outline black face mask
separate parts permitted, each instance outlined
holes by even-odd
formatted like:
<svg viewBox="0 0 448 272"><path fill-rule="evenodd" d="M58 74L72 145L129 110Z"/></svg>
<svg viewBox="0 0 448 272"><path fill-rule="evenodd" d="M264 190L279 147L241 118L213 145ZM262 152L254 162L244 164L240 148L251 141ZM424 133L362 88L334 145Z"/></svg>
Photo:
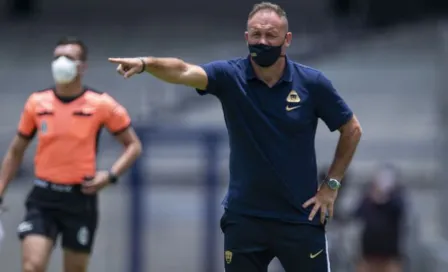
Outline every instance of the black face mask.
<svg viewBox="0 0 448 272"><path fill-rule="evenodd" d="M273 65L281 56L282 45L276 46L272 46L264 44L255 44L251 45L249 44L248 46L251 57L253 61L257 64L262 67L269 67Z"/></svg>

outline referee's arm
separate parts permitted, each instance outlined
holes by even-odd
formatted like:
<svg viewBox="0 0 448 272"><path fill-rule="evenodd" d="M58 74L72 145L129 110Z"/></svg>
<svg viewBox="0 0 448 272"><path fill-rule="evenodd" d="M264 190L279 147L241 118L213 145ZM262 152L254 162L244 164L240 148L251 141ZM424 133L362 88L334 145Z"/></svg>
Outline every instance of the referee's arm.
<svg viewBox="0 0 448 272"><path fill-rule="evenodd" d="M22 112L18 128L18 133L13 139L3 160L0 171L0 199L3 195L9 183L13 178L17 171L22 161L25 152L28 146L35 134L36 130L36 125L32 109L33 105L31 97L26 103L23 112Z"/></svg>
<svg viewBox="0 0 448 272"><path fill-rule="evenodd" d="M123 146L124 150L121 156L115 162L110 170L115 175L119 176L129 168L142 153L142 147L141 142L135 132L131 125L131 119L126 109L111 97L105 94L106 97L104 107L106 111L106 117L105 124L108 129Z"/></svg>
<svg viewBox="0 0 448 272"><path fill-rule="evenodd" d="M13 178L17 171L22 161L25 151L29 144L30 140L26 138L16 135L13 140L4 158L1 166L0 175L0 197L3 195L9 183Z"/></svg>
<svg viewBox="0 0 448 272"><path fill-rule="evenodd" d="M132 127L129 127L120 133L115 136L118 141L123 145L125 149L121 156L116 160L111 169L111 172L118 176L122 175L135 161L139 157L142 152L142 147L141 143Z"/></svg>

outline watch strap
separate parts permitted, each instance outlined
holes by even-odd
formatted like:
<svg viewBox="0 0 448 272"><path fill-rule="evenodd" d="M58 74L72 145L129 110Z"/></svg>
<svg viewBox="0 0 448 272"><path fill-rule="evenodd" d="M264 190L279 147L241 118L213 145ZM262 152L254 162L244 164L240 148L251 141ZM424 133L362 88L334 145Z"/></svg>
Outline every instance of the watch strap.
<svg viewBox="0 0 448 272"><path fill-rule="evenodd" d="M107 172L109 173L109 182L112 184L116 184L118 181L118 176L111 171Z"/></svg>

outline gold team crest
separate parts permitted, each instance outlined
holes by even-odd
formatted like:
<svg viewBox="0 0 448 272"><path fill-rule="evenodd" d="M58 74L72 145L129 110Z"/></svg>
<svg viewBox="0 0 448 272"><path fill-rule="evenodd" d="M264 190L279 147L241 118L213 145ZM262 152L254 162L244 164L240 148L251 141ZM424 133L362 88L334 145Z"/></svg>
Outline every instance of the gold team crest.
<svg viewBox="0 0 448 272"><path fill-rule="evenodd" d="M230 264L232 261L233 253L230 251L225 251L225 260L227 264Z"/></svg>
<svg viewBox="0 0 448 272"><path fill-rule="evenodd" d="M299 103L301 100L298 94L295 90L291 90L287 97L286 101L289 103Z"/></svg>

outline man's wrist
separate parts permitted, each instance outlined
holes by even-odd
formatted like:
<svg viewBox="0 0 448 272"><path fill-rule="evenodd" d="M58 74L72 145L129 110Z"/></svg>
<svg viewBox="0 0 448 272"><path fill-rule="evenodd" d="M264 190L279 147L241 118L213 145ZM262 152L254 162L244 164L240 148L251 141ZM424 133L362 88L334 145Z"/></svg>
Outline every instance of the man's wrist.
<svg viewBox="0 0 448 272"><path fill-rule="evenodd" d="M152 57L140 57L142 58L138 58L142 61L143 68L142 66L142 72L145 72L147 68L151 66L153 63L154 58Z"/></svg>
<svg viewBox="0 0 448 272"><path fill-rule="evenodd" d="M332 190L337 191L341 186L341 182L339 180L332 178L325 178L324 183L324 184Z"/></svg>
<svg viewBox="0 0 448 272"><path fill-rule="evenodd" d="M146 60L146 58L140 57L139 60L141 61L141 65L142 65L141 69L138 73L140 74L144 72L145 72L147 63Z"/></svg>
<svg viewBox="0 0 448 272"><path fill-rule="evenodd" d="M116 184L118 182L119 176L116 174L111 170L110 171L109 169L108 174L109 183L114 184Z"/></svg>

